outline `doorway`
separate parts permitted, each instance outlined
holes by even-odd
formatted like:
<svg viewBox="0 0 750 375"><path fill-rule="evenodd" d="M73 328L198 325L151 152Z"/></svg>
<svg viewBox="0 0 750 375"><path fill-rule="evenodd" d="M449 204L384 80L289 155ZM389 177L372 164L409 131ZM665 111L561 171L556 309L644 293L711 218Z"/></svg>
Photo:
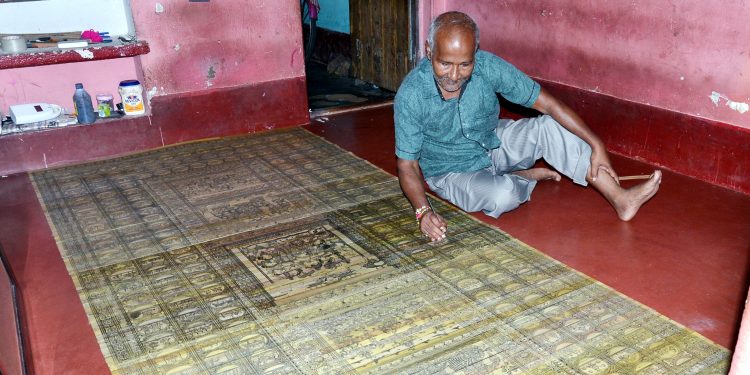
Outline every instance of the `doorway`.
<svg viewBox="0 0 750 375"><path fill-rule="evenodd" d="M308 100L312 118L326 114L379 105L388 105L392 100L402 80L416 63L417 50L417 0L316 0L320 7L316 21L310 21L308 5L316 1L300 0L303 22L303 40L306 52L305 60Z"/></svg>

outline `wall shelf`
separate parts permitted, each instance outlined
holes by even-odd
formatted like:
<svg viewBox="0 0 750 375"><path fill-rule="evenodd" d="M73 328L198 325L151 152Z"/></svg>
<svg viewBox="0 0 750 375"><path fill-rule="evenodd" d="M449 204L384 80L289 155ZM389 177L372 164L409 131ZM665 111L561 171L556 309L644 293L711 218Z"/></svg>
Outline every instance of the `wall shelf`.
<svg viewBox="0 0 750 375"><path fill-rule="evenodd" d="M85 48L67 49L50 48L30 49L22 53L0 55L0 70L27 67L59 64L77 62L93 61L136 56L149 53L150 49L147 41L138 41L130 43L121 43L117 42L99 45L93 45Z"/></svg>

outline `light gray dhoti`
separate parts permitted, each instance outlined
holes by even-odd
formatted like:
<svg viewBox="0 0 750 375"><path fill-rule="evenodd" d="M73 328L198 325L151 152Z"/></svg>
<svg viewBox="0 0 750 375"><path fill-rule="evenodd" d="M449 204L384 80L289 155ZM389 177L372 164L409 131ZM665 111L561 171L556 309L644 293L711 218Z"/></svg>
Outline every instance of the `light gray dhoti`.
<svg viewBox="0 0 750 375"><path fill-rule="evenodd" d="M465 173L451 173L426 178L427 185L438 195L468 212L482 211L487 215L497 218L503 213L514 209L528 200L537 182L510 173L531 168L541 157L560 173L570 178L577 184L588 185L585 177L590 165L591 149L587 143L566 129L548 115L533 118L527 118L516 121L503 119L499 120L495 131L501 142L501 147L488 151L493 165L482 170Z"/></svg>

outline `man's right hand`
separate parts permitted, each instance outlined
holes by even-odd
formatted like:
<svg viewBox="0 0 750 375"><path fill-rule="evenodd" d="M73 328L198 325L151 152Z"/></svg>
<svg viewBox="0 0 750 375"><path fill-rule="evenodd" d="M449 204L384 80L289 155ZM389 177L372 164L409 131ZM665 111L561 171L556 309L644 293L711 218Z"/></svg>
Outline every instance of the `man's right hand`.
<svg viewBox="0 0 750 375"><path fill-rule="evenodd" d="M441 216L434 212L435 211L430 210L422 216L420 223L420 229L423 234L431 239L431 241L440 241L446 238L447 226L446 222Z"/></svg>
<svg viewBox="0 0 750 375"><path fill-rule="evenodd" d="M424 188L424 180L417 160L408 160L399 158L397 161L398 175L400 185L407 198L415 209L419 207L425 208L429 205ZM419 228L422 234L434 241L440 241L446 237L447 225L445 220L439 215L431 210L427 210L421 217L419 224Z"/></svg>

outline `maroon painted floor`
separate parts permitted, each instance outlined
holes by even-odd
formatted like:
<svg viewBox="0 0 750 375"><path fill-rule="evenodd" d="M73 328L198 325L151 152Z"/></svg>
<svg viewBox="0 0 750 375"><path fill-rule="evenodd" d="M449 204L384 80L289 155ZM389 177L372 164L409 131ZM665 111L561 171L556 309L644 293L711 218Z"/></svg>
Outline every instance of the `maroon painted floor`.
<svg viewBox="0 0 750 375"><path fill-rule="evenodd" d="M538 183L531 201L495 220L480 213L476 217L503 230L546 254L652 308L678 322L695 330L724 347L733 349L750 279L750 196L665 171L659 193L645 205L631 222L621 222L606 201L593 189L580 187L569 181ZM391 173L396 174L395 163L392 109L387 108L340 115L325 123L314 121L307 128ZM612 162L620 175L650 174L654 167L612 154Z"/></svg>
<svg viewBox="0 0 750 375"><path fill-rule="evenodd" d="M620 222L603 199L594 190L578 187L567 181L540 183L534 193L533 201L496 220L481 215L477 217L508 232L526 243L708 337L724 347L733 348L748 283L748 265L750 261L750 197L692 179L666 172L658 195L629 223ZM108 370L74 287L57 250L46 220L27 176L17 175L0 179L0 239L19 283L25 316L26 333L34 374L103 374ZM307 128L390 172L395 173L392 112L390 107L333 116L325 123L314 122ZM628 159L612 157L620 175L650 173L651 167Z"/></svg>

